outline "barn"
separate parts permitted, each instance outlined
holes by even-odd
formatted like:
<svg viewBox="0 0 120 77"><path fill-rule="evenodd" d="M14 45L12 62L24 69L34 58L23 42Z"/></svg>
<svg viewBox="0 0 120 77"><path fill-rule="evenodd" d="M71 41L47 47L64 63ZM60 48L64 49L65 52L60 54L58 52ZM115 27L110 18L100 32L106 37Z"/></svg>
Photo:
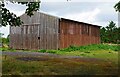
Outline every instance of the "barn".
<svg viewBox="0 0 120 77"><path fill-rule="evenodd" d="M50 15L40 12L35 12L33 16L30 17L25 14L24 14L20 16L21 20L25 23L20 26L11 26L10 29L10 48L17 49L30 49L34 50L39 49L59 49L69 47L70 45L79 46L87 45L92 44L99 44L100 42L100 26L87 23L71 20L69 19L61 18L54 16Z"/></svg>

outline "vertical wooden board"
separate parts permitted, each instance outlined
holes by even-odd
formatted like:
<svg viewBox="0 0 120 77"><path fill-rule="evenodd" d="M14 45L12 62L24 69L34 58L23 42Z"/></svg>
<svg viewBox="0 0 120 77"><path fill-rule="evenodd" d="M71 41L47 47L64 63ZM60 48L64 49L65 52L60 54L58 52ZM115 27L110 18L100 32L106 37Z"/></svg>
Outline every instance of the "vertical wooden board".
<svg viewBox="0 0 120 77"><path fill-rule="evenodd" d="M52 17L50 17L49 21L50 19L49 28L49 48L52 49Z"/></svg>
<svg viewBox="0 0 120 77"><path fill-rule="evenodd" d="M44 37L44 46L45 48L43 49L47 49L46 45L47 47L46 35L46 29L47 23L46 18L47 20L47 15L44 14L44 22L45 20L44 25L45 23L44 27L45 25L44 30L45 30Z"/></svg>
<svg viewBox="0 0 120 77"><path fill-rule="evenodd" d="M78 32L79 38L79 44L81 47L81 26L82 25L78 24L79 28L79 34Z"/></svg>
<svg viewBox="0 0 120 77"><path fill-rule="evenodd" d="M52 19L51 24L51 38L52 36L51 41L51 49L54 49L54 20L51 16L51 21Z"/></svg>
<svg viewBox="0 0 120 77"><path fill-rule="evenodd" d="M26 48L29 49L29 29L30 25L26 25L26 37L25 35L26 39Z"/></svg>
<svg viewBox="0 0 120 77"><path fill-rule="evenodd" d="M89 33L90 45L91 43L91 26L89 26Z"/></svg>
<svg viewBox="0 0 120 77"><path fill-rule="evenodd" d="M65 44L64 42L66 48L68 45L68 24L69 26L68 22L63 23L65 24Z"/></svg>
<svg viewBox="0 0 120 77"><path fill-rule="evenodd" d="M54 41L55 39L54 44L54 49L57 49L57 22L55 17L54 20L54 34L53 32L54 36Z"/></svg>
<svg viewBox="0 0 120 77"><path fill-rule="evenodd" d="M46 35L47 41L47 49L50 49L50 41L49 36L50 38L50 31L49 33L50 27L50 17L48 15L46 21L47 19L47 37Z"/></svg>
<svg viewBox="0 0 120 77"><path fill-rule="evenodd" d="M62 23L60 19L59 22L59 48L62 48Z"/></svg>
<svg viewBox="0 0 120 77"><path fill-rule="evenodd" d="M32 26L31 25L27 25L30 27L28 27L29 31L28 32L29 34L25 36L29 39L26 40L28 40L28 44L27 42L28 45L27 48L30 49L31 49L31 45L32 41L31 43L32 36L31 38L32 30Z"/></svg>
<svg viewBox="0 0 120 77"><path fill-rule="evenodd" d="M23 26L23 49L25 49L25 39L24 28L24 24Z"/></svg>
<svg viewBox="0 0 120 77"><path fill-rule="evenodd" d="M67 46L68 48L71 44L71 40L69 31L70 27L71 24L69 23L71 22L67 23L68 24L67 27L68 31L67 32Z"/></svg>
<svg viewBox="0 0 120 77"><path fill-rule="evenodd" d="M13 29L13 47L15 50L15 41L16 43L15 37L16 39L15 32L15 27L13 27L14 31Z"/></svg>
<svg viewBox="0 0 120 77"><path fill-rule="evenodd" d="M84 44L85 46L87 41L86 38L86 33L84 36Z"/></svg>
<svg viewBox="0 0 120 77"><path fill-rule="evenodd" d="M48 23L47 28L47 48L50 49L51 49L51 18L52 17L48 16L48 20L47 25Z"/></svg>
<svg viewBox="0 0 120 77"><path fill-rule="evenodd" d="M45 41L44 37L45 33L45 20L44 22L45 18L44 20L44 15L42 15L42 20L43 18L42 25L42 36L41 34L42 38L42 42L41 40L42 44L42 49L45 49Z"/></svg>
<svg viewBox="0 0 120 77"><path fill-rule="evenodd" d="M59 45L58 40L59 36L58 35L59 23L58 18L54 19L56 20L56 49L60 48L59 47L59 46L58 43Z"/></svg>
<svg viewBox="0 0 120 77"><path fill-rule="evenodd" d="M39 29L38 31L39 27L37 23L35 26L36 26L35 29L36 30L35 37L36 41L35 39L36 44L37 44L35 48L38 49L39 41L38 37Z"/></svg>
<svg viewBox="0 0 120 77"><path fill-rule="evenodd" d="M81 37L81 26L82 25L78 24L79 26L79 32L80 30L79 34L80 44L81 47L81 40L82 42Z"/></svg>
<svg viewBox="0 0 120 77"><path fill-rule="evenodd" d="M13 47L15 50L15 45L16 39L15 41L16 35L15 37L15 32L14 32L13 36L14 34L13 43ZM15 31L15 27L13 28L14 30Z"/></svg>
<svg viewBox="0 0 120 77"><path fill-rule="evenodd" d="M44 19L43 23L44 21L43 28L43 42L44 40L43 45L44 49L46 49L46 15L44 13L43 17L44 15Z"/></svg>
<svg viewBox="0 0 120 77"><path fill-rule="evenodd" d="M64 47L67 47L67 37L66 39L67 31L67 22L64 22L64 33L65 31L64 38Z"/></svg>
<svg viewBox="0 0 120 77"><path fill-rule="evenodd" d="M38 24L34 24L34 31L33 35L34 33L35 45L34 43L35 47L35 50L38 49L38 35L37 37L38 33ZM37 21L36 20L36 22L37 22Z"/></svg>
<svg viewBox="0 0 120 77"><path fill-rule="evenodd" d="M16 35L15 42L15 48L18 49L18 45L17 40L18 42L17 33L17 27L15 27L15 37Z"/></svg>
<svg viewBox="0 0 120 77"><path fill-rule="evenodd" d="M44 16L45 15L41 14L41 37L40 35L41 39L41 49L44 49Z"/></svg>
<svg viewBox="0 0 120 77"><path fill-rule="evenodd" d="M70 45L70 37L68 36L70 36L69 32L69 28L70 24L68 22L67 25L68 23L67 27L68 31L67 29L67 47L71 46Z"/></svg>
<svg viewBox="0 0 120 77"><path fill-rule="evenodd" d="M31 31L29 37L30 38L29 41L30 47L29 45L30 48L28 49L32 49L33 45L32 47L34 41L32 37L32 26L31 24L30 29Z"/></svg>
<svg viewBox="0 0 120 77"><path fill-rule="evenodd" d="M63 49L65 45L64 44L65 37L64 36L64 22L62 22L62 27L63 37L62 41L63 39Z"/></svg>
<svg viewBox="0 0 120 77"><path fill-rule="evenodd" d="M56 41L56 31L55 33L56 29L56 22L54 17L53 19L53 49L57 48L56 47L56 43L55 45Z"/></svg>
<svg viewBox="0 0 120 77"><path fill-rule="evenodd" d="M55 34L55 22L53 16L52 18L52 49L55 49L55 43L56 39Z"/></svg>
<svg viewBox="0 0 120 77"><path fill-rule="evenodd" d="M64 46L64 39L63 26L63 21L61 21L60 30L61 36L60 41L61 39L61 48L65 47Z"/></svg>
<svg viewBox="0 0 120 77"><path fill-rule="evenodd" d="M42 14L40 12L40 24L39 28L40 26L39 30L40 28L39 33L40 40L39 43L40 44L39 47L41 50L42 48Z"/></svg>
<svg viewBox="0 0 120 77"><path fill-rule="evenodd" d="M78 35L78 26L76 22L75 26L76 24L76 45L79 46L79 42Z"/></svg>
<svg viewBox="0 0 120 77"><path fill-rule="evenodd" d="M31 41L30 39L31 45L31 49L34 49L34 42L35 44L34 39L34 34L33 33L34 27L35 26L31 25Z"/></svg>
<svg viewBox="0 0 120 77"><path fill-rule="evenodd" d="M74 23L72 23L73 28L73 32L72 37L74 47L76 43L75 31L76 33L75 28L76 27Z"/></svg>
<svg viewBox="0 0 120 77"><path fill-rule="evenodd" d="M51 16L51 31L50 29L51 33L51 49L55 48L54 47L54 37L53 33L54 25L54 20Z"/></svg>
<svg viewBox="0 0 120 77"><path fill-rule="evenodd" d="M35 46L36 46L36 42L35 42L35 34L34 31L35 29L34 29L35 27L34 25L32 26L32 31L34 32L32 33L32 39L31 42L33 42L33 44L32 44L32 49L35 49ZM32 41L32 40L34 40Z"/></svg>
<svg viewBox="0 0 120 77"><path fill-rule="evenodd" d="M37 49L39 49L40 43L40 39L38 39L39 35L40 31L39 33L40 29L40 24L38 24L38 28L37 37L36 36L37 42L38 44Z"/></svg>
<svg viewBox="0 0 120 77"><path fill-rule="evenodd" d="M55 30L56 36L55 34L56 38L56 44L55 42L56 48L54 49L58 49L58 18L55 18L56 25L55 26L56 32Z"/></svg>
<svg viewBox="0 0 120 77"><path fill-rule="evenodd" d="M70 25L71 25L69 21L67 24L67 30L68 28L67 33L67 46L68 48L71 44L70 43L70 32L69 34Z"/></svg>
<svg viewBox="0 0 120 77"><path fill-rule="evenodd" d="M76 45L79 46L79 27L77 23L76 24Z"/></svg>
<svg viewBox="0 0 120 77"><path fill-rule="evenodd" d="M45 19L46 17L45 21L46 19L46 24L45 28L46 32L45 38L46 42L46 49L48 49L48 42L47 37L48 39L48 34L46 33L48 33L47 29L48 25L48 15L46 15Z"/></svg>
<svg viewBox="0 0 120 77"><path fill-rule="evenodd" d="M21 32L20 36L21 40L21 49L23 49L23 25L19 26L21 27Z"/></svg>
<svg viewBox="0 0 120 77"><path fill-rule="evenodd" d="M17 28L15 26L15 38L16 36L15 41L15 49L18 49L17 41L18 41L17 35L16 31L17 33Z"/></svg>
<svg viewBox="0 0 120 77"><path fill-rule="evenodd" d="M45 38L46 42L45 40L46 44L46 49L48 49L48 42L47 38L48 36L47 31L48 33L47 29L48 25L48 18L47 14L45 18L46 22L46 28L45 26L46 33Z"/></svg>

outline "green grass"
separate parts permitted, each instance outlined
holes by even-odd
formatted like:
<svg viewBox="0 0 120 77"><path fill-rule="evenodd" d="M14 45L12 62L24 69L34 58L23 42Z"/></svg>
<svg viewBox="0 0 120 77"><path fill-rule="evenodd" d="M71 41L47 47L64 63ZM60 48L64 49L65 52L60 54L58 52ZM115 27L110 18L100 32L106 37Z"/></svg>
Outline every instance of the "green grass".
<svg viewBox="0 0 120 77"><path fill-rule="evenodd" d="M46 61L25 61L15 59L17 58L24 57L22 56L7 56L6 59L4 54L3 56L3 66L2 64L3 68L2 71L3 75L9 75L7 74L16 75L87 75L91 74L93 75L100 74L104 75L105 74L116 74L117 72L117 65L113 65L111 62L99 61L93 61L95 62L87 61L89 62L85 61L81 61L82 59L78 60L80 59L70 59L58 58L54 58L46 56L45 56L41 58L47 58L49 59ZM39 58L40 58L42 57L38 57ZM29 57L31 57L30 55Z"/></svg>
<svg viewBox="0 0 120 77"><path fill-rule="evenodd" d="M92 45L82 46L76 47L78 46L70 46L70 47L58 50L39 50L36 52L41 52L46 53L44 52L55 54L63 55L78 56L86 57L93 58L97 58L106 60L110 60L114 62L118 63L118 52L120 51L119 47L120 49L119 45L115 45L101 44L94 44Z"/></svg>
<svg viewBox="0 0 120 77"><path fill-rule="evenodd" d="M59 51L68 51L66 52L70 51L69 52L73 51L77 51L78 50L82 52L83 50L83 52L86 51L90 51L103 50L107 50L120 51L119 46L118 45L114 45L102 44L94 44L92 45L82 46L76 47L78 46L71 46L67 48L62 49Z"/></svg>
<svg viewBox="0 0 120 77"><path fill-rule="evenodd" d="M16 50L15 49L11 49L6 47L0 47L0 51L7 51L16 52Z"/></svg>
<svg viewBox="0 0 120 77"><path fill-rule="evenodd" d="M101 44L92 44L94 45L80 46L70 46L70 47L58 50L47 50L43 49L39 50L21 50L24 51L29 51L36 52L49 53L63 55L78 56L86 57L93 58L98 58L106 60L110 60L114 62L118 63L118 53L120 50L120 46L119 48L120 45L115 45ZM6 48L0 48L0 50L5 51L11 51L15 52L18 50Z"/></svg>
<svg viewBox="0 0 120 77"><path fill-rule="evenodd" d="M79 75L100 74L104 75L107 74L113 74L117 73L118 59L118 55L119 47L116 45L99 44L97 45L93 44L95 45L82 46L78 47L74 46L70 46L70 47L59 50L43 50L45 49L39 50L31 50L31 52L36 52L49 53L63 55L76 56L80 56L84 58L82 59L75 59L57 58L53 58L48 56L38 57L36 58L48 58L48 60L42 61L26 61L18 60L17 58L23 57L22 55L16 56L7 56L6 58L4 54L3 57L3 66L3 71L2 69L3 75L7 74L18 75L52 75L76 75L81 74ZM88 61L87 62L85 58L90 58L99 59L97 60L92 62L92 60ZM4 48L1 50L8 51L17 51L8 48ZM28 57L27 56L24 56L24 57ZM29 57L31 57L32 56L28 56ZM24 51L26 51L25 49Z"/></svg>

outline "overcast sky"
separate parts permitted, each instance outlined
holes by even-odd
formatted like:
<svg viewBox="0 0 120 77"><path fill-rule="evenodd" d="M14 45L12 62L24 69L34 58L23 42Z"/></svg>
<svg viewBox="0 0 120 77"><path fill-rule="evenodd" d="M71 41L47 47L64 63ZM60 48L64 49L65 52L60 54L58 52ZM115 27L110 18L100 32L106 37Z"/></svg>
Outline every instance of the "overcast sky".
<svg viewBox="0 0 120 77"><path fill-rule="evenodd" d="M104 27L108 25L109 23L109 21L114 21L117 25L118 23L118 14L113 7L118 1L116 0L107 0L103 2L104 1L98 0L97 2L94 0L88 2L88 0L78 0L80 1L76 0L72 1L72 0L69 2L64 1L66 0L43 0L45 1L41 3L40 11L56 16L64 18L66 18L82 22L84 22L92 24L99 25ZM18 16L22 15L25 11L26 7L23 5L8 3L6 6L10 11L14 13ZM2 27L0 30L1 32L5 34L4 36L6 37L9 33L9 26L5 27Z"/></svg>

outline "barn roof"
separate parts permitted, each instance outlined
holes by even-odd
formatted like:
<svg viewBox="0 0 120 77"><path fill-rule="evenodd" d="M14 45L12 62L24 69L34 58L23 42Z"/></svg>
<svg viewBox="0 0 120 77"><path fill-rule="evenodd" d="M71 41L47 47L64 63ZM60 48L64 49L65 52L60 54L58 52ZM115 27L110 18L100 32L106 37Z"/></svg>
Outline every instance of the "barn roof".
<svg viewBox="0 0 120 77"><path fill-rule="evenodd" d="M71 21L72 22L76 22L81 24L92 25L90 26L102 27L100 25L96 25L88 23L78 21L70 19L58 17L58 16L51 15L43 12L38 12L36 13L40 13L48 15L53 17L58 18L61 20ZM21 14L20 18L22 16ZM24 14L23 13L23 15L24 15Z"/></svg>
<svg viewBox="0 0 120 77"><path fill-rule="evenodd" d="M88 23L78 21L69 19L63 18L60 19L63 20L74 22L78 22L77 23L89 25L94 26L101 27L101 26Z"/></svg>

